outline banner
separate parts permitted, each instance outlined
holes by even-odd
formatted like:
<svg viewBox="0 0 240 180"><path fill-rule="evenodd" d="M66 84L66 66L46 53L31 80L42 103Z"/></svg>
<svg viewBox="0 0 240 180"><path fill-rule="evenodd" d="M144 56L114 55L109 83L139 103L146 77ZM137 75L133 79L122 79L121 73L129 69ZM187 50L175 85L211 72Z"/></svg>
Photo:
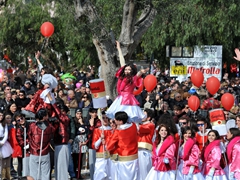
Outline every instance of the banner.
<svg viewBox="0 0 240 180"><path fill-rule="evenodd" d="M203 74L206 81L209 77L213 76L217 77L221 82L222 72L222 46L214 45L212 46L194 46L194 53L193 58L181 58L183 57L177 58L170 58L170 76L173 77L177 77L181 81L185 80L189 77L190 77L192 72L195 70L199 70L204 73Z"/></svg>

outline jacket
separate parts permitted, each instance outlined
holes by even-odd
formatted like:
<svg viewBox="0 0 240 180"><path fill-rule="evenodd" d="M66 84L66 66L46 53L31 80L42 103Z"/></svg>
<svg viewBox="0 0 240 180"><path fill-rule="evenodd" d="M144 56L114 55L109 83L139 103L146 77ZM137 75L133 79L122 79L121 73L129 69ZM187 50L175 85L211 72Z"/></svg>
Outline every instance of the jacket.
<svg viewBox="0 0 240 180"><path fill-rule="evenodd" d="M37 122L35 123L31 123L29 127L28 133L27 133L29 141L29 144L30 154L38 156L40 155L40 149L41 138L42 130L38 127ZM53 135L55 131L55 129L50 123L46 122L45 123L47 124L47 128L43 131L43 138L42 143L43 141L42 148L42 153L41 155L47 155L49 152L50 140L51 140Z"/></svg>
<svg viewBox="0 0 240 180"><path fill-rule="evenodd" d="M162 146L160 148L157 153L157 146L155 143L153 144L152 159L153 166L155 170L164 172L174 170L176 170L176 163L175 156L176 146L174 142L174 137L170 135L169 135L163 142ZM167 164L164 163L164 158L167 158L169 161L169 163Z"/></svg>

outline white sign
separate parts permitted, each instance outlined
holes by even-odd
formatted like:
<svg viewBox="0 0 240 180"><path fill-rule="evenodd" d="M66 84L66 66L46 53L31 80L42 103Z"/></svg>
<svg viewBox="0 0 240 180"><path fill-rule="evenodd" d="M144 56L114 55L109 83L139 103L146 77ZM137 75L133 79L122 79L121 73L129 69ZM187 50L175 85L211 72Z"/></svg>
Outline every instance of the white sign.
<svg viewBox="0 0 240 180"><path fill-rule="evenodd" d="M195 70L199 70L203 73L205 81L209 77L213 76L217 77L221 82L222 74L222 46L214 45L211 46L194 46L194 53L193 58L170 58L170 76L173 77L178 77L179 81L185 80L189 77L190 77L192 72Z"/></svg>

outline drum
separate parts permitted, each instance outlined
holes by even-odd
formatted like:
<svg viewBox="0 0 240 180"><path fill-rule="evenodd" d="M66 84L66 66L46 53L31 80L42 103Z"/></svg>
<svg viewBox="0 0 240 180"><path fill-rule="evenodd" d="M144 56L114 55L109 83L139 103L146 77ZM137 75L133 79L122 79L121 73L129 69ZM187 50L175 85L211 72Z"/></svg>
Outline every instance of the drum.
<svg viewBox="0 0 240 180"><path fill-rule="evenodd" d="M105 89L104 80L102 79L94 79L89 81L91 93L92 95L93 104L93 107L97 109L99 108L103 108L107 107L107 102Z"/></svg>
<svg viewBox="0 0 240 180"><path fill-rule="evenodd" d="M219 108L215 109L209 111L209 116L212 127L212 129L217 130L219 132L220 136L223 136L227 134L226 122L224 112L222 108Z"/></svg>

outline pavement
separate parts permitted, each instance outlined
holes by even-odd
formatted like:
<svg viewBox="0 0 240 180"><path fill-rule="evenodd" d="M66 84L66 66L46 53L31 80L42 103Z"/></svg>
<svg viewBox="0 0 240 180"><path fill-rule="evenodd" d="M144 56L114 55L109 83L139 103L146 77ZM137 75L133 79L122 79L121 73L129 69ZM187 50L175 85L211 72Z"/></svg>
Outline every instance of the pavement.
<svg viewBox="0 0 240 180"><path fill-rule="evenodd" d="M81 172L81 174L84 179L85 180L90 180L90 173L89 169L84 170L86 169L82 169ZM18 158L13 158L13 165L15 170L17 170L17 164L18 166L17 159ZM52 174L52 179L50 180L55 180L54 175L54 171ZM76 180L77 180L77 178L73 179ZM70 180L70 176L69 179Z"/></svg>

